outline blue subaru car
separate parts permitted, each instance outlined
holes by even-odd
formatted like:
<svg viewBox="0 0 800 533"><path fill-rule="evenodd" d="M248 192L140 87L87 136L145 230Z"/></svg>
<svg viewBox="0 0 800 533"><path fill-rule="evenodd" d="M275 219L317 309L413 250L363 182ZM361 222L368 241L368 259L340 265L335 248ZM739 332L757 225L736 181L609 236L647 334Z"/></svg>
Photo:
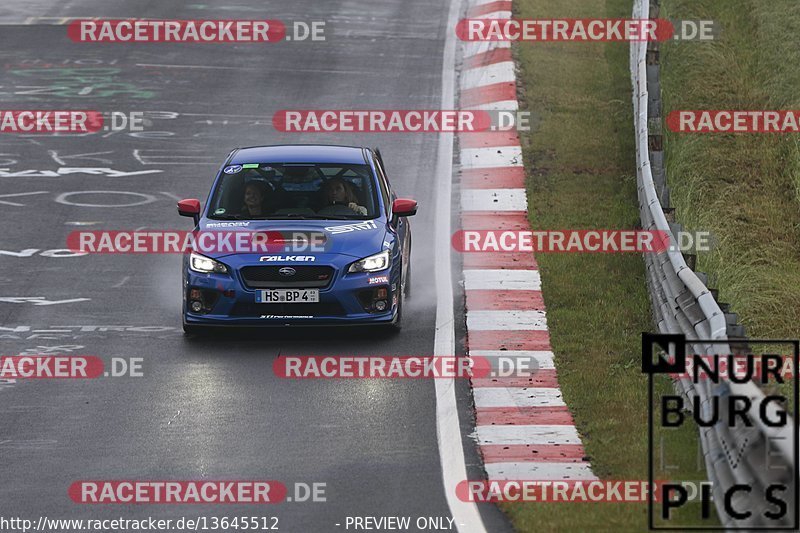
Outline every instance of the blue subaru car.
<svg viewBox="0 0 800 533"><path fill-rule="evenodd" d="M178 214L194 218L196 232L263 232L273 244L266 252L248 248L197 248L183 257L183 329L188 333L200 333L213 326L281 326L380 325L399 330L404 299L409 293L411 234L408 218L416 213L417 202L397 197L391 188L379 150L359 147L315 145L284 145L234 149L220 168L204 208L196 198L179 201Z"/></svg>

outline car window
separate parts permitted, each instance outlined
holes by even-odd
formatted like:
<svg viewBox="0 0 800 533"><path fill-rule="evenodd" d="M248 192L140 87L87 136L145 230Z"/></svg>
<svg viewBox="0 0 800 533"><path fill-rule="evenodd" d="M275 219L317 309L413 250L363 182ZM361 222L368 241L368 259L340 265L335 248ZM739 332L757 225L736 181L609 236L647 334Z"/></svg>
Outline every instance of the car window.
<svg viewBox="0 0 800 533"><path fill-rule="evenodd" d="M241 165L229 165L222 170L209 204L209 218L220 219L262 219L285 218L341 219L365 219L378 217L377 185L369 166L364 164L326 164L250 163Z"/></svg>

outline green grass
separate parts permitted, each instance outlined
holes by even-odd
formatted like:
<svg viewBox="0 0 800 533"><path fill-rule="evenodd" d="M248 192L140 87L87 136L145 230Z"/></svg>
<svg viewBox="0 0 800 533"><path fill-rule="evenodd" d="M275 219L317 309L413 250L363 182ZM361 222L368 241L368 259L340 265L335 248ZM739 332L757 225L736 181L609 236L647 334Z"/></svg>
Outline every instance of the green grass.
<svg viewBox="0 0 800 533"><path fill-rule="evenodd" d="M800 201L800 146L797 135L719 134L688 135L669 132L666 137L667 171L678 219L691 229L712 232L717 242L715 250L698 257L698 269L709 273L720 292L720 300L731 303L751 336L784 338L800 336ZM662 55L662 77L665 111L685 109L797 109L800 105L797 34L800 30L800 11L795 0L664 0L663 16L679 18L709 18L718 21L724 30L719 40L712 43L667 44Z"/></svg>
<svg viewBox="0 0 800 533"><path fill-rule="evenodd" d="M718 245L715 249L698 257L698 270L709 272L711 284L719 289L720 300L731 303L751 337L774 338L800 338L800 191L800 137L796 134L687 135L667 132L665 145L667 173L678 217L689 229L712 232ZM800 71L795 67L800 59L797 35L800 30L800 13L794 0L664 0L663 16L686 19L703 18L716 20L724 28L719 40L707 44L667 44L662 55L662 78L665 112L683 109L800 109ZM792 396L790 382L781 387L785 395Z"/></svg>
<svg viewBox="0 0 800 533"><path fill-rule="evenodd" d="M627 43L520 43L514 48L521 70L521 106L539 117L537 130L522 138L528 182L529 215L533 229L635 228L639 220L636 192L634 138ZM610 479L647 480L647 381L641 373L641 332L653 330L642 257L635 254L540 254L536 255L540 266L549 325L561 389L572 412L596 475ZM643 531L647 528L646 504L610 504L508 504L503 507L519 531ZM516 18L629 18L631 0L520 0L515 2ZM684 450L670 456L672 464L682 465L674 479L702 479L704 474L695 470L696 434L691 427L665 435L669 450ZM662 392L670 390L671 384L662 382L657 385ZM686 512L674 524L684 523Z"/></svg>

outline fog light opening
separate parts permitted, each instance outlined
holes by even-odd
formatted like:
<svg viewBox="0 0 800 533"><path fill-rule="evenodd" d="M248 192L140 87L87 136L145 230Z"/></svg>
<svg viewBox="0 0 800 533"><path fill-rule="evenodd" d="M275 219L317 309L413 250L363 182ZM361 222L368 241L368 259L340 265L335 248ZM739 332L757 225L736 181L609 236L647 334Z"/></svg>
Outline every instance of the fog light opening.
<svg viewBox="0 0 800 533"><path fill-rule="evenodd" d="M385 312L389 309L391 304L389 299L392 294L388 286L383 286L360 290L358 294L358 300L366 312L371 313L381 313Z"/></svg>

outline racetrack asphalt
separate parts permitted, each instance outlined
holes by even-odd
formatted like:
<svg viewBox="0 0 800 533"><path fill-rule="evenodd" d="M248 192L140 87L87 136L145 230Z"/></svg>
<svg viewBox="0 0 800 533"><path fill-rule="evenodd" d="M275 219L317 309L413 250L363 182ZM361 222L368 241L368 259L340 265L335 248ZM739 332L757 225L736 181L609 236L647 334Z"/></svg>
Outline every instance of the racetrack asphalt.
<svg viewBox="0 0 800 533"><path fill-rule="evenodd" d="M280 134L270 125L273 112L284 109L434 109L440 106L442 58L449 4L446 0L305 0L190 3L110 0L38 1L5 0L0 10L1 109L83 109L146 113L145 133L0 136L0 354L65 353L143 359L143 377L24 381L0 384L0 508L5 516L76 518L215 516L278 516L283 531L337 531L348 516L449 517L437 442L434 384L427 380L284 380L273 375L272 362L279 355L432 355L436 306L433 273L433 199L444 176L435 175L438 136L434 133L372 134ZM404 330L397 336L362 330L236 331L208 338L184 337L180 325L181 257L176 255L95 255L55 258L45 251L65 248L67 234L77 229L192 229L175 211L176 198L206 198L214 174L232 147L296 142L380 146L394 189L421 202L413 227L413 298L407 302ZM66 496L70 483L86 479L263 479L326 484L327 503L284 503L273 507L206 505L76 505ZM70 42L62 17L185 19L261 18L325 22L325 41L264 44L92 44ZM457 391L463 434L472 432L469 386L459 382ZM481 506L487 531L507 531L505 519L492 505ZM479 477L480 465L471 440L465 436L469 477ZM463 307L456 300L457 341L463 324Z"/></svg>

